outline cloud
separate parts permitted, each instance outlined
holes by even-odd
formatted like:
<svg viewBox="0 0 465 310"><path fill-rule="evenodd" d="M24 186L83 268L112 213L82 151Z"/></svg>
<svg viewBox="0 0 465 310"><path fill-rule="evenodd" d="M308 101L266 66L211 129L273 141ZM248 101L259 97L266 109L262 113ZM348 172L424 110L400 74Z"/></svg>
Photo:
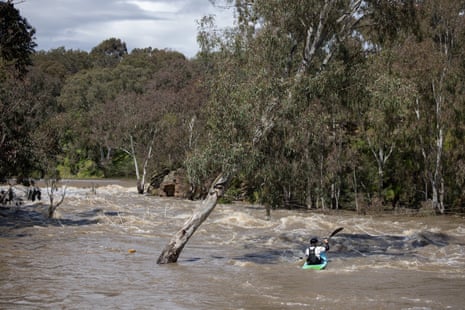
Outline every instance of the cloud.
<svg viewBox="0 0 465 310"><path fill-rule="evenodd" d="M123 40L129 49L150 47L162 49L166 48L178 51L192 58L198 50L196 39L197 31L197 25L196 20L200 20L204 15L216 14L219 26L233 26L233 11L215 8L208 0L81 0L42 0L38 1L28 0L16 5L22 15L36 30L36 42L39 50L48 50L60 47L89 51L106 39L114 37Z"/></svg>

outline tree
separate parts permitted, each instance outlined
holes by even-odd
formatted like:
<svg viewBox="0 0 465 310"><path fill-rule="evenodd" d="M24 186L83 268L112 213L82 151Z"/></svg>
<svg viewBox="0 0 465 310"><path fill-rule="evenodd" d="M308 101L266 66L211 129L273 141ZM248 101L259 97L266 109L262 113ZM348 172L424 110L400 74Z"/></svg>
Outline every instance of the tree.
<svg viewBox="0 0 465 310"><path fill-rule="evenodd" d="M448 159L453 150L451 142L460 137L453 135L456 116L462 110L463 96L462 82L463 74L460 70L463 59L463 44L465 36L464 30L465 20L464 14L465 8L463 1L451 0L442 2L430 1L425 1L418 5L418 12L421 22L420 35L419 39L409 39L403 48L404 61L403 66L403 73L409 76L416 84L420 95L416 98L414 112L415 111L418 152L421 156L424 200L430 200L432 208L440 213L444 213L446 209L445 200L447 187L455 187L457 175L451 175L449 182L446 178L445 171L449 169L444 163L456 164Z"/></svg>
<svg viewBox="0 0 465 310"><path fill-rule="evenodd" d="M218 198L222 197L231 177L227 176L219 175L213 182L206 199L202 203L198 210L188 219L180 230L175 234L171 240L165 247L157 260L157 264L173 263L177 261L184 247L195 232L206 219L214 209L217 203Z"/></svg>
<svg viewBox="0 0 465 310"><path fill-rule="evenodd" d="M46 181L47 192L49 199L49 203L50 203L47 209L47 215L49 219L52 219L54 215L56 210L63 202L66 195L66 186L62 188L61 196L58 202L55 201L55 196L58 192L58 187L59 179L55 177L53 178L47 178Z"/></svg>
<svg viewBox="0 0 465 310"><path fill-rule="evenodd" d="M5 2L0 2L0 70L11 65L15 68L20 76L24 75L27 71L27 66L31 65L31 56L34 52L34 48L37 46L34 40L35 29L29 24L25 18L21 17L20 13L14 6L12 1L9 0Z"/></svg>
<svg viewBox="0 0 465 310"><path fill-rule="evenodd" d="M69 159L72 159L72 172L77 173L79 169L79 163L83 160L89 160L96 163L100 166L108 162L112 149L120 147L114 139L114 130L123 115L114 112L122 110L118 107L109 109L108 104L113 101L119 96L132 93L139 94L144 91L144 85L150 75L150 71L144 68L139 68L120 64L114 68L97 68L81 71L68 79L62 90L58 100L63 109L63 114L69 121L64 124L66 127L64 131L69 133L65 141L69 150ZM108 118L102 118L102 114L108 114ZM129 102L125 106L134 102Z"/></svg>
<svg viewBox="0 0 465 310"><path fill-rule="evenodd" d="M119 39L115 38L112 38L105 40L91 50L90 55L93 61L95 67L104 67L111 68L116 66L127 54L127 48L125 43Z"/></svg>
<svg viewBox="0 0 465 310"><path fill-rule="evenodd" d="M19 13L10 0L6 2L0 2L0 177L26 173L33 170L34 160L31 132L28 123L30 112L29 106L32 102L28 100L28 84L22 80L27 72L27 66L31 64L31 55L34 51L35 44L33 38L35 31Z"/></svg>
<svg viewBox="0 0 465 310"><path fill-rule="evenodd" d="M116 119L111 120L116 122L113 129L115 136L115 147L123 151L130 156L134 164L134 170L136 175L137 189L140 194L145 193L146 187L146 181L148 173L147 168L153 154L154 143L158 133L158 129L156 120L160 111L150 100L144 100L143 95L132 93L118 96L114 101L110 101L108 107L116 112Z"/></svg>
<svg viewBox="0 0 465 310"><path fill-rule="evenodd" d="M64 83L67 77L77 73L80 71L90 69L92 66L90 55L86 51L76 50L67 50L63 47L59 47L48 51L39 51L34 54L32 58L35 67L43 73L60 80L60 82Z"/></svg>
<svg viewBox="0 0 465 310"><path fill-rule="evenodd" d="M283 162L267 161L271 158L261 151L275 150L267 147L274 137L278 138L274 144L286 147L298 131L293 128L280 127L276 124L291 124L293 120L292 116L298 115L310 108L309 103L317 102L321 99L314 95L313 82L318 79L327 68L337 51L349 40L357 37L357 28L363 20L369 19L376 7L370 6L371 2L353 1L296 1L283 3L282 1L236 1L236 8L238 15L238 27L233 31L226 32L223 38L219 37L217 32L205 28L199 32L199 39L202 49L199 55L214 61L214 65L208 68L213 71L214 76L209 113L211 119L208 125L211 132L210 145L205 146L203 150L197 152L197 160L191 160L191 174L198 175L219 171L224 184L228 184L234 174L238 172L263 171L262 179L267 185L275 174L264 166L280 168ZM158 263L166 263L175 262L188 238L179 238L187 231L195 231L205 218L200 216L200 220L189 220L190 227L184 226L173 238L161 254ZM209 204L214 206L219 195L215 194L208 198ZM211 19L207 18L201 21L202 25L211 27ZM287 160L297 153L290 149L286 156ZM301 126L302 122L296 122L296 126ZM195 213L191 219L199 218ZM398 9L405 9L401 4ZM177 253L174 257L169 253ZM398 6L397 2L392 5Z"/></svg>
<svg viewBox="0 0 465 310"><path fill-rule="evenodd" d="M433 1L425 3L425 11L429 18L432 37L436 48L438 58L435 61L437 71L434 72L431 79L431 97L434 109L434 117L433 142L435 146L427 156L432 160L428 173L430 183L432 192L432 207L441 213L445 213L445 206L444 202L445 190L444 169L445 143L446 136L450 130L448 127L448 122L453 112L453 102L459 98L462 94L457 92L455 75L457 66L461 60L458 56L463 47L462 43L464 37L465 15L464 17L465 5L462 1L446 1L439 3Z"/></svg>
<svg viewBox="0 0 465 310"><path fill-rule="evenodd" d="M397 77L389 62L390 57L382 52L372 57L372 66L367 73L367 96L368 107L366 111L366 119L363 128L367 144L377 164L378 178L378 183L377 190L380 197L384 188L385 168L390 158L402 142L407 128L407 120L411 119L408 114L412 113L415 100L418 95L415 85L408 80Z"/></svg>
<svg viewBox="0 0 465 310"><path fill-rule="evenodd" d="M200 72L196 65L177 52L148 48L135 50L122 58L112 67L94 67L88 70L82 70L68 78L58 99L64 110L63 116L72 121L67 122L68 136L65 141L73 173L78 173L80 163L85 161L94 163L109 176L118 172L136 176L138 191L143 194L147 190L147 179L161 169L170 168L176 169L181 166L189 146L188 136L194 142L192 122L205 98L199 82ZM158 152L153 152L155 146Z"/></svg>

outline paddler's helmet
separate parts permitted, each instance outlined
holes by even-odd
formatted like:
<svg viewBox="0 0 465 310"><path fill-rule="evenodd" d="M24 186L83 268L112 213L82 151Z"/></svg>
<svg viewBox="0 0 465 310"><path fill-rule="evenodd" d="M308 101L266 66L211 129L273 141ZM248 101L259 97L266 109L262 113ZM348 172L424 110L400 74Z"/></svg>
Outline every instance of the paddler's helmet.
<svg viewBox="0 0 465 310"><path fill-rule="evenodd" d="M317 244L318 243L318 239L314 237L315 238L311 238L310 243L311 244Z"/></svg>

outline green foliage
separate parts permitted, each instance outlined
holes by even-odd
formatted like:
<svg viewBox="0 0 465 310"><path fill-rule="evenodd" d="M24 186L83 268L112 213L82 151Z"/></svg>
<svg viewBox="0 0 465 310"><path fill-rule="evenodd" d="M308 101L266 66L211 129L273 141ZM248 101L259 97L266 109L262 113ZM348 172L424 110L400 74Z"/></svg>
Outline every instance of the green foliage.
<svg viewBox="0 0 465 310"><path fill-rule="evenodd" d="M224 163L235 162L229 169L242 171L241 178L256 190L250 191L255 200L274 205L283 205L297 201L311 201L311 205L339 207L333 201L338 194L350 197L354 188L365 193L367 197L375 197L383 193L385 203L396 203L401 198L405 204L417 204L418 189L424 187L425 179L421 179L422 150L415 147L429 139L417 131L422 125L430 124L428 138L436 139L432 118L418 119L418 105L429 91L429 100L438 100L425 83L431 83L426 68L434 67L434 48L430 46L429 60L425 61L425 72L418 64L420 58L409 58L402 54L413 36L422 37L422 17L433 2L416 5L411 2L399 3L368 1L350 18L343 20L341 15L353 9L347 2L299 1L284 4L279 1L236 1L238 28L221 33L217 30L211 17L201 20L198 40L202 48L199 58L209 62L208 68L213 81L210 87L212 94L208 106L210 143L200 157L190 157L188 161L191 168L200 162L204 174L229 168ZM266 121L270 126L263 138L254 144L254 134L261 131ZM463 9L450 4L458 1L449 1L444 7L450 8L463 20ZM445 91L450 83L439 79L432 82ZM448 130L443 149L449 151L452 139ZM316 41L310 41L317 36L316 29L321 29L321 37ZM431 110L425 115L440 116ZM425 47L418 47L414 52L424 51ZM354 27L353 32L343 33L350 27ZM413 60L417 61L416 65L405 65Z"/></svg>
<svg viewBox="0 0 465 310"><path fill-rule="evenodd" d="M415 207L432 197L433 189L443 191L444 205L464 208L465 164L464 160L465 72L465 21L463 1L362 1L331 1L225 0L237 9L236 27L223 30L217 29L211 16L199 20L199 53L194 61L177 52L149 47L135 49L129 53L124 42L115 38L106 39L89 53L61 48L33 54L33 30L7 2L0 5L11 15L0 14L1 33L14 26L7 18L13 17L24 36L17 37L27 44L18 46L24 50L8 49L0 38L0 176L19 174L52 175L57 171L64 177L133 176L135 158L141 171L151 145L153 152L147 163L148 174L166 167L174 169L185 166L192 184L202 186L222 171L237 175L224 199L231 200L240 196L273 207L354 208L355 198L380 206ZM15 65L30 69L20 80L10 69Z"/></svg>
<svg viewBox="0 0 465 310"><path fill-rule="evenodd" d="M105 177L124 177L126 178L134 175L133 161L127 153L120 151L115 151L112 157L111 164L105 166Z"/></svg>
<svg viewBox="0 0 465 310"><path fill-rule="evenodd" d="M28 175L38 167L37 161L36 146L34 142L33 131L39 121L35 117L35 111L30 108L35 107L36 93L25 76L31 63L31 56L36 45L33 39L35 31L19 13L12 2L0 2L0 178L9 177L15 175Z"/></svg>
<svg viewBox="0 0 465 310"><path fill-rule="evenodd" d="M59 175L64 178L69 178L73 177L73 172L72 174L70 160L67 158L65 158L61 163L57 165L56 170L57 170Z"/></svg>
<svg viewBox="0 0 465 310"><path fill-rule="evenodd" d="M115 38L111 38L106 40L105 40L97 46L92 49L90 53L91 58L95 67L105 67L112 68L116 66L127 54L127 48L125 43L119 39Z"/></svg>
<svg viewBox="0 0 465 310"><path fill-rule="evenodd" d="M100 178L104 177L104 174L102 170L98 168L98 167L94 161L90 160L85 160L81 162L80 161L77 176L79 178L86 178L95 177Z"/></svg>
<svg viewBox="0 0 465 310"><path fill-rule="evenodd" d="M56 169L62 178L101 178L105 176L102 170L98 167L94 161L87 159L88 160L83 160L75 164L68 158L64 158L61 163L57 165Z"/></svg>
<svg viewBox="0 0 465 310"><path fill-rule="evenodd" d="M19 74L21 76L27 72L27 66L31 64L31 55L34 51L36 44L34 40L35 29L28 23L26 19L21 16L19 12L10 1L5 2L1 1L0 4L0 70L6 64L7 66L12 64Z"/></svg>

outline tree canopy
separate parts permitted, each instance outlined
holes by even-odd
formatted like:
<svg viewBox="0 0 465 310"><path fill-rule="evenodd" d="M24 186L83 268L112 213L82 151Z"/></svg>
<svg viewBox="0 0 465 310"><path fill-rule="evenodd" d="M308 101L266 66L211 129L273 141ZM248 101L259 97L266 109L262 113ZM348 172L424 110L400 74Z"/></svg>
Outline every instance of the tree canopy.
<svg viewBox="0 0 465 310"><path fill-rule="evenodd" d="M25 73L28 65L31 65L31 54L33 54L36 44L34 40L35 29L28 23L26 19L22 17L11 1L2 2L0 4L0 54L1 66L13 65L20 75Z"/></svg>
<svg viewBox="0 0 465 310"><path fill-rule="evenodd" d="M465 7L463 1L368 1L346 0L330 1L227 0L213 3L234 6L237 20L234 28L218 29L212 16L201 18L198 31L199 52L194 59L188 59L179 52L151 47L141 47L128 51L122 39L108 38L89 52L60 48L35 52L34 30L9 1L1 3L0 96L0 176L42 175L58 171L63 176L93 177L131 176L144 183L144 179L167 169L185 168L193 188L199 188L223 171L233 172L234 178L227 195L264 204L269 207L340 208L360 211L429 207L441 213L464 210L465 163L462 155L464 151Z"/></svg>

